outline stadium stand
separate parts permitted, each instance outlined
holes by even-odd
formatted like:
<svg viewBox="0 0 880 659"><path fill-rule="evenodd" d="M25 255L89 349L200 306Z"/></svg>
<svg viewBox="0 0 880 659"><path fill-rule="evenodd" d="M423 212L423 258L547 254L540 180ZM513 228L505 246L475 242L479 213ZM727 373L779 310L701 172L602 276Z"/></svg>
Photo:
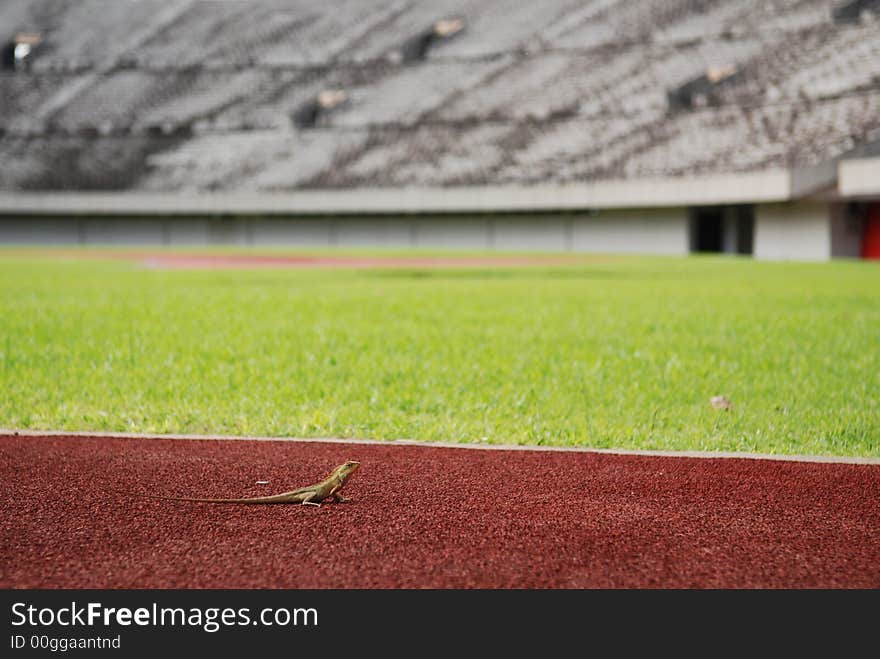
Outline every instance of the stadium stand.
<svg viewBox="0 0 880 659"><path fill-rule="evenodd" d="M9 0L0 5L0 24L6 29L0 101L0 191L240 192L557 185L719 176L775 170L814 172L880 141L880 4L865 1L777 0L544 0L535 3L504 0L327 0L319 4L304 0L167 0L113 1ZM816 189L835 183L821 177Z"/></svg>

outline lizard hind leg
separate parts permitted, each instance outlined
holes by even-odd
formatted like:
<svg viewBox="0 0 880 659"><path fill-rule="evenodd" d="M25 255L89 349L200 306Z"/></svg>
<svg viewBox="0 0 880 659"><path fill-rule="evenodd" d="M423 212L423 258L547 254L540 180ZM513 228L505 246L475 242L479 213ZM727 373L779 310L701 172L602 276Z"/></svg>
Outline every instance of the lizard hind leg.
<svg viewBox="0 0 880 659"><path fill-rule="evenodd" d="M302 502L301 502L303 506L308 505L314 506L316 507L320 507L321 503L311 501L311 499L315 497L315 492L310 492L307 496L303 498Z"/></svg>

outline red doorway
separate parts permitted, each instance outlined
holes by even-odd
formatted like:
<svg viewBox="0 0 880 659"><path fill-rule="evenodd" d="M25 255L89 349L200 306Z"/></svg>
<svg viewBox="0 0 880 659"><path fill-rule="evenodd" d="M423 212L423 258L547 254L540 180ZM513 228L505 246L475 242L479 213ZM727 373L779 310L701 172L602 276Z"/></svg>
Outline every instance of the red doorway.
<svg viewBox="0 0 880 659"><path fill-rule="evenodd" d="M875 202L870 204L867 209L865 217L865 227L862 244L861 256L865 259L880 259L880 203Z"/></svg>

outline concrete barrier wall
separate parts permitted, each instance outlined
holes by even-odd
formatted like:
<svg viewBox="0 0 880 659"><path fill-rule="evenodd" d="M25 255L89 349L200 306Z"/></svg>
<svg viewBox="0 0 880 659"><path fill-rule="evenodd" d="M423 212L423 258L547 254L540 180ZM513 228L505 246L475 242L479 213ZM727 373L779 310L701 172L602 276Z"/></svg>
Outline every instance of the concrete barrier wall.
<svg viewBox="0 0 880 659"><path fill-rule="evenodd" d="M157 245L239 245L303 247L405 247L521 251L561 251L663 254L685 254L688 250L687 213L685 207L641 210L608 210L597 212L521 215L484 215L324 217L70 217L0 216L0 243L16 244Z"/></svg>
<svg viewBox="0 0 880 659"><path fill-rule="evenodd" d="M168 244L187 246L205 245L209 243L209 220L206 218L176 218L173 220L167 220L167 235Z"/></svg>
<svg viewBox="0 0 880 659"><path fill-rule="evenodd" d="M812 202L798 202L799 203L764 204L756 206L755 215L754 256L759 259L778 260L827 260L832 257L831 238L830 209L828 203Z"/></svg>
<svg viewBox="0 0 880 659"><path fill-rule="evenodd" d="M536 216L534 217L503 217L493 218L491 225L491 247L505 251L544 251L548 252L567 251L571 250L571 233L572 219L555 216Z"/></svg>
<svg viewBox="0 0 880 659"><path fill-rule="evenodd" d="M21 218L0 217L0 244L38 244L69 245L83 242L81 234L81 221L74 219L60 218L27 217Z"/></svg>
<svg viewBox="0 0 880 659"><path fill-rule="evenodd" d="M159 245L167 243L165 224L160 219L128 218L123 221L105 221L102 217L93 219L80 220L82 241L86 244L107 245Z"/></svg>
<svg viewBox="0 0 880 659"><path fill-rule="evenodd" d="M578 252L683 255L689 252L688 214L686 208L665 208L661 209L626 210L609 210L576 217L573 222L572 233L572 250Z"/></svg>
<svg viewBox="0 0 880 659"><path fill-rule="evenodd" d="M464 218L457 216L446 217L426 217L414 218L415 234L415 247L432 247L442 249L491 249L493 245L493 233L492 221L486 217L472 217Z"/></svg>
<svg viewBox="0 0 880 659"><path fill-rule="evenodd" d="M331 239L331 245L336 246L361 247L403 247L414 246L414 221L410 219L376 217L372 218L338 218L331 221L333 232Z"/></svg>
<svg viewBox="0 0 880 659"><path fill-rule="evenodd" d="M331 224L326 220L302 220L294 221L278 218L257 218L252 221L252 237L254 245L263 246L290 246L323 247L331 244L333 232Z"/></svg>

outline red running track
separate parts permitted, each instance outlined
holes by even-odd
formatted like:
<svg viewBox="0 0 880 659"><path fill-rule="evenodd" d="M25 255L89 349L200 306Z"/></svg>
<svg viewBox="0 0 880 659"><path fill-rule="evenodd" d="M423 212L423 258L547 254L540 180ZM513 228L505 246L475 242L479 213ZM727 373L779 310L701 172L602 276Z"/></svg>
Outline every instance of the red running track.
<svg viewBox="0 0 880 659"><path fill-rule="evenodd" d="M880 588L880 465L799 462L744 459L655 457L572 452L461 449L381 444L341 444L314 442L0 436L0 470L5 492L0 526L0 586L7 588L597 588L649 587L742 588ZM227 497L274 493L312 482L344 459L359 459L363 466L345 490L355 501L312 508L295 505L256 506L177 502L125 496L114 489L188 496Z"/></svg>

